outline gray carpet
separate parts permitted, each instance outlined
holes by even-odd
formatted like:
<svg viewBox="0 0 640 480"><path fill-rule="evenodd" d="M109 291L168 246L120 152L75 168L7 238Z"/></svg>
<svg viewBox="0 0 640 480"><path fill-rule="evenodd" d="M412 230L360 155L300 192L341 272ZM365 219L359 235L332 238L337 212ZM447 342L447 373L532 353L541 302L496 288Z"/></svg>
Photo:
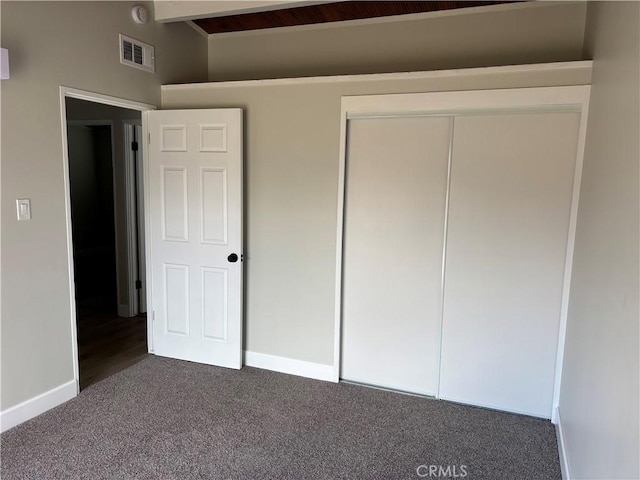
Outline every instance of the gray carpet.
<svg viewBox="0 0 640 480"><path fill-rule="evenodd" d="M236 371L151 356L132 367L86 389L77 398L1 435L1 480L24 479L356 479L419 479L418 466L424 478L447 478L486 479L561 479L554 428L548 421L345 384L333 384L251 368ZM429 470L431 464L440 470Z"/></svg>

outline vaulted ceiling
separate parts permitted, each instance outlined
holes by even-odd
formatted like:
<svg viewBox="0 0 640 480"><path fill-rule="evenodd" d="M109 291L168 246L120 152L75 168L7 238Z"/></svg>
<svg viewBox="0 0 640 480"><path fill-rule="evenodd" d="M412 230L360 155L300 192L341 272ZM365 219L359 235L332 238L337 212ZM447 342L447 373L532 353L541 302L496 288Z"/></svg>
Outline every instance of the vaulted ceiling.
<svg viewBox="0 0 640 480"><path fill-rule="evenodd" d="M516 2L512 0L494 0L492 1L344 1L301 6L290 8L285 8L274 10L197 19L193 22L209 34L223 33L323 23L401 15L476 7Z"/></svg>

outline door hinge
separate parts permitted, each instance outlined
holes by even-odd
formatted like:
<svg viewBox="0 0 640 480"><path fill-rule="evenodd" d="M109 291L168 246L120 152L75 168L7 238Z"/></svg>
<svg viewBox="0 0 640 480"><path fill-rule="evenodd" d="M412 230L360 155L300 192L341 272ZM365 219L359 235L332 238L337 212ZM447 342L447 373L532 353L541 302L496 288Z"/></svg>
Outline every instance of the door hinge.
<svg viewBox="0 0 640 480"><path fill-rule="evenodd" d="M156 318L155 317L155 311L152 311L152 322L155 322Z"/></svg>
<svg viewBox="0 0 640 480"><path fill-rule="evenodd" d="M132 151L138 151L138 143L137 141L133 141L131 144L131 147Z"/></svg>
<svg viewBox="0 0 640 480"><path fill-rule="evenodd" d="M151 141L150 140L150 131L148 134L148 143L150 146Z"/></svg>
<svg viewBox="0 0 640 480"><path fill-rule="evenodd" d="M136 280L135 283L135 287L136 289L140 289L142 288L142 284L141 280Z"/></svg>

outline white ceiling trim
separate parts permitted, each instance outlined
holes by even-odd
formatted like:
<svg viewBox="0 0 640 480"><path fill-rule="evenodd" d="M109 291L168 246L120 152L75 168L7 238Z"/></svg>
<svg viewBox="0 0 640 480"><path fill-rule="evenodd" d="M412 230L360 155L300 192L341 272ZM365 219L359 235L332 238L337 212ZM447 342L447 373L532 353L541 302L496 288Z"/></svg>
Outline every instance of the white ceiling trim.
<svg viewBox="0 0 640 480"><path fill-rule="evenodd" d="M427 71L391 73L324 76L284 78L253 80L245 80L180 84L162 85L161 91L191 90L195 88L209 89L214 88L243 87L322 84L328 83L397 80L412 80L467 76L496 75L519 73L550 71L573 71L585 73L585 84L590 84L593 61L589 60L577 61L515 65Z"/></svg>

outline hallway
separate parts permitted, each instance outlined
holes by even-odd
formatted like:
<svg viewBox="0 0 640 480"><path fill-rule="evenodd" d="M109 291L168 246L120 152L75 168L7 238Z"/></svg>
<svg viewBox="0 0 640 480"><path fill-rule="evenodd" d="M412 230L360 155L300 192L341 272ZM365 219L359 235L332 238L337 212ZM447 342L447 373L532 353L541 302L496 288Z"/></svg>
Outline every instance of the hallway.
<svg viewBox="0 0 640 480"><path fill-rule="evenodd" d="M123 318L96 305L88 305L78 306L77 316L80 386L80 391L134 364L147 356L147 336L146 313L130 318Z"/></svg>

